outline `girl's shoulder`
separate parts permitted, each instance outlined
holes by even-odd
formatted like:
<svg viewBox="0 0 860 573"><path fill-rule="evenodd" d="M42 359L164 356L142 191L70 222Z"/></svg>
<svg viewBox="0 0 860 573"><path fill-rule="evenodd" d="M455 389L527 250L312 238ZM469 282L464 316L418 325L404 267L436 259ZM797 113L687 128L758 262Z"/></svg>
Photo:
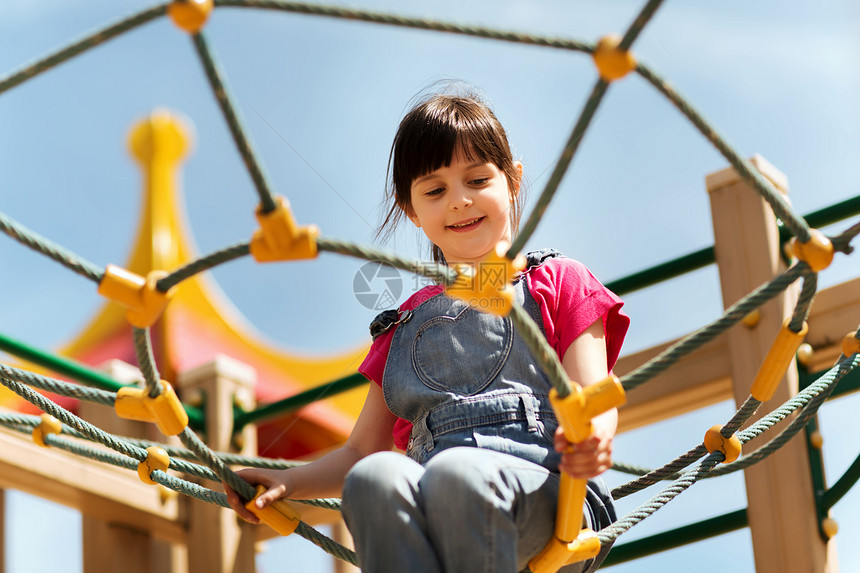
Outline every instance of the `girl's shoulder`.
<svg viewBox="0 0 860 573"><path fill-rule="evenodd" d="M553 249L541 249L543 250L529 252L526 256L527 263L522 275L528 277L530 283L551 284L567 283L572 281L586 284L599 283L585 265L579 261L568 257Z"/></svg>
<svg viewBox="0 0 860 573"><path fill-rule="evenodd" d="M432 284L422 288L406 299L399 307L401 312L414 310L423 303L444 292L444 286L439 284Z"/></svg>
<svg viewBox="0 0 860 573"><path fill-rule="evenodd" d="M562 360L570 344L596 320L603 318L607 349L607 367L611 369L617 359L630 322L629 318L622 310L624 303L618 296L607 288L580 261L557 255L550 258L544 258L540 263L528 269L525 274L526 287L540 309L546 337Z"/></svg>

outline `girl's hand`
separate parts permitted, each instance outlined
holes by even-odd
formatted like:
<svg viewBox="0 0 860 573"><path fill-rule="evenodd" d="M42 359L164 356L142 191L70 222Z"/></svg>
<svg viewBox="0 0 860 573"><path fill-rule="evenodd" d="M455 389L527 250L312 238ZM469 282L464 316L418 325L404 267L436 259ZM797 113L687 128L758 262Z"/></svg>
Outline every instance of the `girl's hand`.
<svg viewBox="0 0 860 573"><path fill-rule="evenodd" d="M556 451L563 453L559 466L560 470L577 479L587 479L601 474L612 466L612 453L613 433L596 424L594 428L594 433L581 443L571 443L567 441L561 428L557 429L554 438L554 446Z"/></svg>
<svg viewBox="0 0 860 573"><path fill-rule="evenodd" d="M275 501L288 495L292 489L288 470L277 470L253 468L248 468L235 472L241 477L250 483L256 485L264 485L268 490L258 497L255 505L261 509ZM245 508L245 504L237 493L225 483L223 485L228 502L233 510L246 521L253 524L260 524L258 517Z"/></svg>

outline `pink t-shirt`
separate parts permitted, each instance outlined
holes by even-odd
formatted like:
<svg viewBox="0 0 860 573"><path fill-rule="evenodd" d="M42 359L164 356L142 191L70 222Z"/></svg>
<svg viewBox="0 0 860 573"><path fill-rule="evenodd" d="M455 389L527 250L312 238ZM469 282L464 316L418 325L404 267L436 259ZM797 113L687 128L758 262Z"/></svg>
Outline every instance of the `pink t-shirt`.
<svg viewBox="0 0 860 573"><path fill-rule="evenodd" d="M545 332L549 343L561 360L572 342L598 319L602 317L607 351L607 369L611 370L617 360L630 320L621 310L623 303L619 297L604 287L584 265L572 259L557 256L525 272L526 285L541 310ZM394 327L376 338L358 371L370 380L381 386L385 367L394 332ZM423 288L400 305L400 310L411 310L444 290L440 284ZM398 418L393 431L395 445L403 451L406 447L413 426L409 421Z"/></svg>

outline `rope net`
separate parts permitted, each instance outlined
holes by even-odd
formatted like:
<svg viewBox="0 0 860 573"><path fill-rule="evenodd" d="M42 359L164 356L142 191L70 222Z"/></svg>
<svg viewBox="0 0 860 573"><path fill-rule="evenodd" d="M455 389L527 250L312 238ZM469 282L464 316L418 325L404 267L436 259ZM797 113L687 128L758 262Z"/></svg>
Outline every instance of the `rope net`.
<svg viewBox="0 0 860 573"><path fill-rule="evenodd" d="M736 436L744 444L795 412L801 412L784 430L755 452L714 470L726 456L720 451L710 453L701 443L657 470L616 464L617 468L640 476L612 491L617 499L667 479L673 482L646 503L598 533L601 543L609 543L700 479L734 472L764 459L795 435L816 412L841 378L858 366L860 355L842 356L835 366L814 383ZM135 471L154 442L112 435L92 425L38 393L33 388L111 406L117 401L117 393L85 387L0 364L0 383L62 423L59 434L44 433L45 444L103 463ZM632 391L720 334L800 279L804 286L787 328L795 334L801 331L817 288L817 266L804 259L733 304L715 321L690 334L620 380L625 391ZM333 7L278 0L214 0L215 7L252 8L306 14L470 36L596 55L597 46L584 42ZM671 102L768 204L787 230L802 244L810 243L813 231L766 178L736 152L680 94L648 67L634 61L629 70L638 74ZM157 444L169 454L169 470L190 477L226 482L245 499L254 497L254 488L229 469L234 464L267 468L287 468L300 463L211 451L187 425L178 435L184 447ZM278 204L229 89L226 78L205 35L199 29L192 32L193 45L238 150L256 188L261 214L275 212ZM601 73L534 208L506 255L510 260L518 255L541 221L573 159L584 136L613 80L621 78L608 76L598 64ZM167 14L170 3L161 4L127 17L0 78L0 94L111 39ZM331 237L315 237L315 250L384 263L452 286L458 273L448 267L404 259L393 253ZM110 271L56 244L0 213L0 232L99 285ZM568 395L572 389L556 356L532 319L516 304L509 315L561 397ZM223 248L163 275L155 282L154 289L163 294L190 277L252 253L252 243L240 243ZM149 325L135 325L134 338L137 360L149 398L158 398L164 391L152 351ZM228 507L225 495L156 468L150 475L154 483L214 505ZM651 0L645 5L614 48L625 55L661 4L661 0ZM331 554L355 565L355 554L302 522L295 531ZM733 436L750 418L763 402L752 395L720 430L725 438ZM41 425L39 417L0 413L0 426L29 434ZM860 226L858 222L828 240L833 250L849 254ZM339 499L303 500L301 503L339 510Z"/></svg>

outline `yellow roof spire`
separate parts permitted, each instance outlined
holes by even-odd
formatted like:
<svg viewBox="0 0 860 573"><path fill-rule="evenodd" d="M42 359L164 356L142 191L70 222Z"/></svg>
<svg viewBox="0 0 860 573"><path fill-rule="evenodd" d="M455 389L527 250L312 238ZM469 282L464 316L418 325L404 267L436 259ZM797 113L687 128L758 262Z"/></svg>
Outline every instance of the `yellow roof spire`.
<svg viewBox="0 0 860 573"><path fill-rule="evenodd" d="M227 354L254 367L258 374L258 399L263 402L273 401L353 372L366 351L366 346L325 357L306 357L291 353L263 339L226 298L209 276L197 274L177 285L175 293L160 319L151 328L156 357L163 377L172 380L176 374L211 359L217 354ZM193 146L187 122L164 110L157 110L134 126L129 135L130 152L142 170L144 190L137 235L125 268L141 275L157 270L172 271L194 259L196 250L189 235L180 199L179 177L181 164ZM130 327L126 321L124 308L107 301L88 326L60 352L96 365L112 356L134 363ZM364 391L358 389L304 409L291 425L302 435L290 435L288 442L307 441L310 450L333 445L346 437L360 408ZM267 455L284 455L282 448L261 442L260 449L268 448ZM249 208L249 221L254 214Z"/></svg>
<svg viewBox="0 0 860 573"><path fill-rule="evenodd" d="M178 179L181 163L189 152L192 145L190 130L182 119L164 110L156 110L147 118L137 123L130 132L128 142L131 155L141 167L144 187L142 213L137 241L129 263L130 270L144 274L157 269L171 270L189 260L188 240L180 222L182 218L177 199L179 192ZM147 240L146 229L151 231Z"/></svg>

